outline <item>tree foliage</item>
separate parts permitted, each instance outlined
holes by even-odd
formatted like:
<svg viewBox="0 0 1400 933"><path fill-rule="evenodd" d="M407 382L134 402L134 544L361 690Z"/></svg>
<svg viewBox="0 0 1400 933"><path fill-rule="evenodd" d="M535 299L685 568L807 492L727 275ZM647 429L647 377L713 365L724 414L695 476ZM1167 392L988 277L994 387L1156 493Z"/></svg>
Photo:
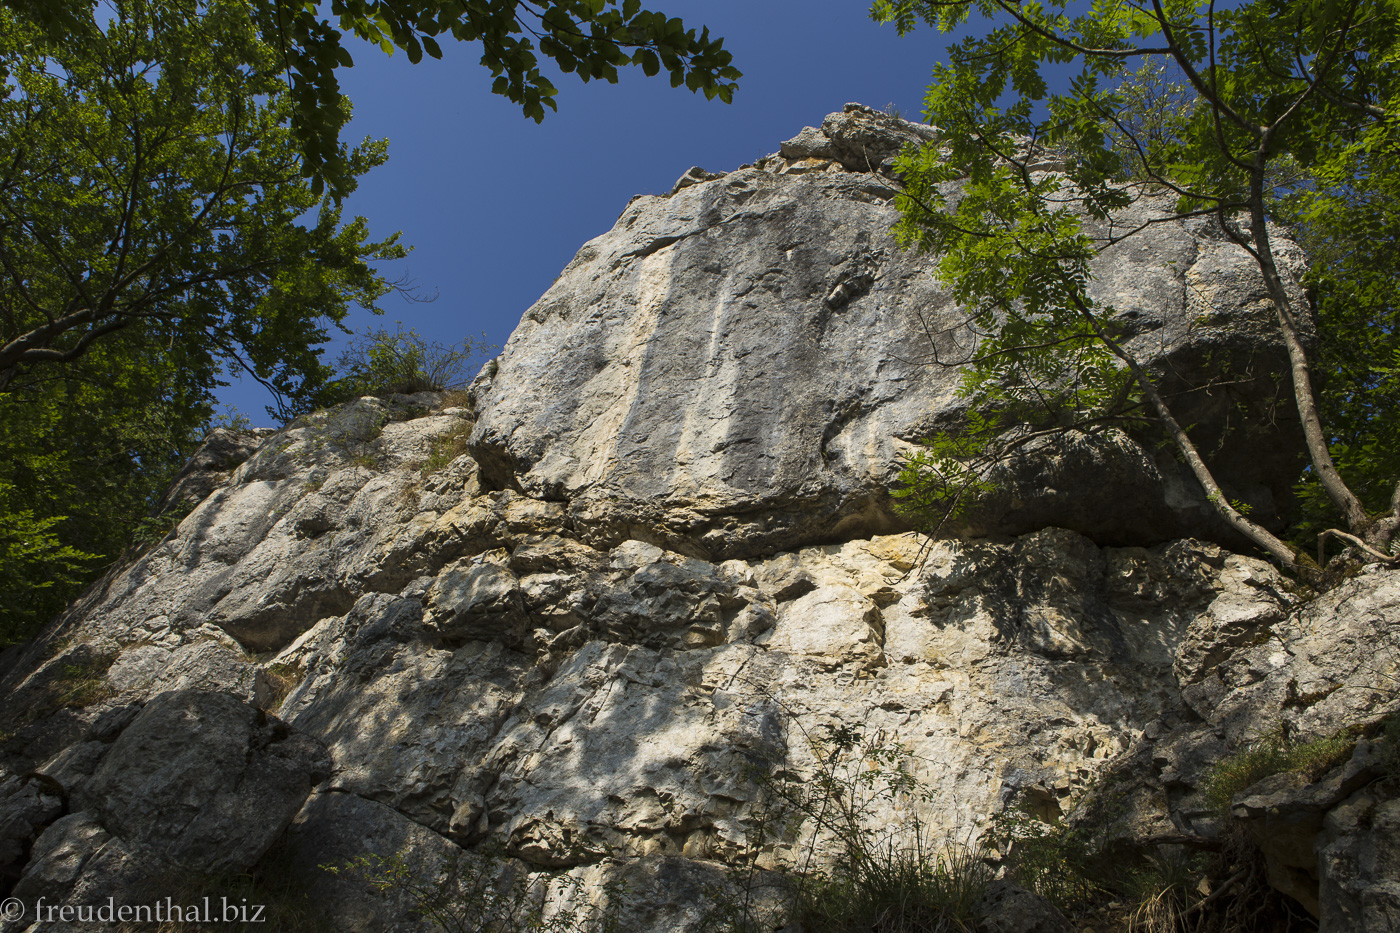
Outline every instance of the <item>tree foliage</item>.
<svg viewBox="0 0 1400 933"><path fill-rule="evenodd" d="M481 43L481 62L493 75L491 90L520 105L525 116L541 122L546 108L557 110L557 89L540 70L540 54L584 82L599 79L616 84L621 66L637 65L650 77L665 69L672 83L729 103L739 74L721 40L686 27L680 19L642 8L637 0L331 0L327 18L317 6L278 0L253 0L264 38L281 49L290 74L295 120L308 167L318 183L323 176L338 193L346 181L336 142L347 115L333 108L340 95L335 70L354 64L340 40L348 32L391 53L396 47L404 50L412 62L443 56L439 38Z"/></svg>
<svg viewBox="0 0 1400 933"><path fill-rule="evenodd" d="M385 376L387 370L438 381L470 351L415 344L418 357L389 359L404 341L379 340L367 371L336 375L319 357L330 326L340 325L351 302L371 308L392 287L372 264L404 255L396 236L373 243L362 217L343 223L338 205L361 174L385 160L385 143L346 147L338 139L351 111L337 89L336 70L354 64L340 40L348 33L417 60L441 56L441 37L480 42L494 86L538 122L558 93L540 70L541 56L583 79L615 81L626 64L728 102L739 74L720 41L630 0L335 0L323 6L279 0L0 0L0 644L27 635L124 549L134 534L161 525L149 512L209 421L220 375L242 370L272 390L283 419Z"/></svg>
<svg viewBox="0 0 1400 933"><path fill-rule="evenodd" d="M285 412L312 405L332 373L319 348L353 302L371 306L392 287L371 264L404 254L394 239L371 243L362 217L343 224L338 207L317 197L302 175L299 149L288 125L290 109L273 51L262 43L245 3L184 0L111 0L106 29L55 42L44 30L0 9L0 61L8 78L0 91L0 529L0 641L22 637L60 608L107 562L119 557L201 435L222 373L248 371L275 391ZM354 176L385 160L384 143L343 151Z"/></svg>
<svg viewBox="0 0 1400 933"><path fill-rule="evenodd" d="M337 142L350 112L340 93L336 70L354 65L341 39L348 34L377 45L388 54L402 48L412 62L443 56L440 39L480 43L482 64L493 74L492 91L520 105L525 116L541 122L546 108L557 110L557 89L541 71L540 55L582 80L618 81L620 68L634 64L650 77L665 69L673 87L683 87L729 103L740 75L721 39L685 26L680 19L642 8L640 0L334 0L324 5L278 0L245 0L263 40L278 53L278 65L286 71L292 119L308 173L318 194L326 182L337 199L352 190L356 169ZM94 0L3 0L3 4L52 37L90 36L103 5Z"/></svg>
<svg viewBox="0 0 1400 933"><path fill-rule="evenodd" d="M1014 426L1010 442L1041 429L1102 430L1125 419L1148 417L1164 428L1223 519L1287 567L1299 566L1293 550L1225 497L1204 457L1149 373L1124 348L1113 327L1114 309L1090 296L1091 259L1139 230L1109 224L1111 217L1150 193L1171 195L1176 208L1161 218L1206 217L1257 263L1276 314L1315 478L1347 529L1331 532L1383 559L1400 523L1400 512L1374 515L1340 476L1322 417L1304 332L1309 309L1299 305L1274 254L1272 221L1312 216L1323 236L1346 242L1344 214L1383 203L1360 195L1378 178L1394 177L1400 132L1395 119L1400 8L1393 0L1264 0L1204 6L1173 0L1019 3L1012 0L876 0L871 14L906 33L922 22L951 34L975 17L988 23L949 48L949 62L936 64L926 114L943 132L941 141L902 157L901 238L938 256L940 272L984 336L971 361L964 391L1006 414L998 428ZM906 472L910 496L945 481L918 467ZM1319 287L1344 291L1360 281L1335 264ZM1353 302L1349 325L1381 323L1376 307ZM1144 80L1144 69L1180 72L1180 89ZM1063 162L1063 172L1039 171L1048 154ZM1369 396L1377 381L1363 377L1359 398ZM1003 453L980 443L973 456ZM1358 182L1358 159L1371 174Z"/></svg>
<svg viewBox="0 0 1400 933"><path fill-rule="evenodd" d="M327 375L316 348L353 303L370 306L390 288L370 263L404 255L394 238L370 243L362 217L343 225L338 207L319 201L301 177L299 153L287 125L290 112L271 49L259 41L246 7L236 0L116 0L107 30L83 41L54 44L4 11L0 56L10 77L0 97L0 151L6 152L0 186L0 391L12 391L50 366L72 363L114 332L126 332L147 343L182 347L190 365L201 367L211 381L220 364L246 369L287 399L311 393ZM385 160L383 142L343 153L357 176Z"/></svg>
<svg viewBox="0 0 1400 933"><path fill-rule="evenodd" d="M129 334L120 334L69 366L54 368L0 399L0 645L26 637L64 607L108 563L121 555L132 540L165 533L173 519L154 516L152 511L169 482L199 442L211 411L198 369L185 368L179 350L136 343Z"/></svg>
<svg viewBox="0 0 1400 933"><path fill-rule="evenodd" d="M1400 241L1400 171L1393 151L1374 152L1357 146L1340 154L1331 164L1311 167L1304 196L1285 199L1280 209L1312 260L1307 279L1320 325L1316 361L1320 376L1319 405L1329 432L1334 460L1368 513L1385 513L1400 469L1400 265L1395 247ZM1299 533L1311 537L1345 520L1311 471L1297 489L1302 509Z"/></svg>

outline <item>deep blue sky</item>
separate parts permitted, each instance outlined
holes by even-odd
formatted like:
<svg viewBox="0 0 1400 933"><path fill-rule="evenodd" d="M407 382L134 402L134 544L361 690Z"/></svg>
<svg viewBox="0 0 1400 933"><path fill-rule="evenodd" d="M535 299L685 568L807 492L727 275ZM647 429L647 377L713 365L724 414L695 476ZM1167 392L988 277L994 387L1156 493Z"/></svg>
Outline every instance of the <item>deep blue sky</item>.
<svg viewBox="0 0 1400 933"><path fill-rule="evenodd" d="M357 312L348 323L355 329L398 321L446 344L484 333L489 344L502 345L522 316L585 241L607 230L634 193L664 193L692 165L723 172L777 150L779 143L853 100L882 109L890 103L917 120L931 69L947 40L929 29L900 40L893 27L872 23L863 0L652 0L645 4L723 37L744 77L730 106L670 86L664 74L648 80L637 68L625 73L619 84L581 83L572 75L550 76L559 89L559 110L537 126L507 100L489 93L490 73L479 64L479 46L444 43L444 59L412 65L401 51L390 57L367 45L351 46L356 66L338 72L355 114L345 139L388 138L389 162L365 177L346 205L346 215L365 215L376 239L398 230L414 250L407 259L383 267L390 279L406 274L436 302L416 305L391 294L383 300L383 318ZM262 424L269 399L258 384L246 381L223 390L220 399ZM327 349L326 360L335 361L344 339Z"/></svg>

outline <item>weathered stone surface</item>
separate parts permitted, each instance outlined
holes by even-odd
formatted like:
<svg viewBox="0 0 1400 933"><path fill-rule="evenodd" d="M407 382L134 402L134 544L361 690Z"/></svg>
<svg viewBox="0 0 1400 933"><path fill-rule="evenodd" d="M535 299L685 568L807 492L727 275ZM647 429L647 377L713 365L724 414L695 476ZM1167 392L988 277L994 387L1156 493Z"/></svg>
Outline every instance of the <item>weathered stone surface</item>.
<svg viewBox="0 0 1400 933"><path fill-rule="evenodd" d="M1307 736L1329 735L1348 725L1377 717L1400 704L1394 685L1400 665L1400 573L1374 569L1311 602L1285 620L1264 628L1277 611L1267 605L1274 586L1261 580L1263 587L1248 580L1236 591L1248 600L1251 591L1262 601L1224 606L1224 622L1214 615L1197 619L1188 638L1189 664L1180 666L1183 699L1207 722L1219 728L1229 741L1238 743L1259 737L1271 720L1284 722L1292 734ZM1252 640L1235 631L1235 620L1247 619L1244 631L1253 631ZM1199 664L1195 659L1221 657L1215 665ZM1243 650L1228 651L1235 644L1244 645Z"/></svg>
<svg viewBox="0 0 1400 933"><path fill-rule="evenodd" d="M585 244L549 291L529 310L497 361L497 371L474 389L479 418L470 443L486 485L560 502L577 534L602 548L638 536L707 559L750 557L818 542L887 533L903 527L886 494L908 443L961 418L957 368L932 364L933 357L956 358L962 314L932 276L928 259L900 250L890 235L895 188L873 169L903 145L930 137L934 130L863 108L850 108L823 123L823 146L810 129L789 144L781 165L754 166L629 205L611 231ZM1111 248L1095 265L1095 295L1119 308L1129 345L1147 363L1195 384L1217 375L1226 361L1278 359L1273 320L1248 256L1200 223L1155 223L1130 245ZM1076 530L1104 544L1149 544L1189 534L1232 540L1177 462L1113 433L1034 444L1007 467L1007 489L967 526L974 533L1017 534L1052 525ZM1279 430L1223 444L1221 478L1265 522L1272 521L1297 472L1294 434ZM1259 384L1226 401L1219 392L1181 396L1186 418L1207 436L1227 419L1232 401L1264 405L1277 387ZM829 151L852 171L788 171ZM1148 199L1126 212L1119 222L1139 224L1165 207Z"/></svg>
<svg viewBox="0 0 1400 933"><path fill-rule="evenodd" d="M1361 792L1327 814L1322 835L1317 841L1317 859L1321 880L1319 887L1320 933L1386 933L1400 928L1400 799L1383 800L1372 794Z"/></svg>
<svg viewBox="0 0 1400 933"><path fill-rule="evenodd" d="M979 905L981 928L986 933L1071 933L1072 928L1056 907L1044 898L1005 880L998 880L989 885Z"/></svg>
<svg viewBox="0 0 1400 933"><path fill-rule="evenodd" d="M822 130L811 126L803 128L797 136L782 143L778 153L787 160L821 159L835 160L836 152L831 140Z"/></svg>
<svg viewBox="0 0 1400 933"><path fill-rule="evenodd" d="M400 814L392 808L345 793L318 793L309 798L290 826L288 840L302 867L302 881L313 901L324 910L333 928L351 933L421 933L435 929L430 921L410 916L419 903L406 891L393 891L379 897L351 868L352 861L366 857L384 859L401 857L411 876L430 886L443 877L450 859L460 852L452 843ZM323 865L339 868L335 874L324 869Z"/></svg>
<svg viewBox="0 0 1400 933"><path fill-rule="evenodd" d="M0 686L0 851L18 891L75 904L157 883L175 860L208 870L246 870L283 831L305 882L340 930L421 930L407 898L376 899L348 876L317 873L323 863L406 851L415 877L434 884L455 858L492 852L555 912L625 881L633 895L615 906L626 933L697 933L708 892L732 883L731 868L778 870L834 854L833 841L808 822L767 823L768 777L811 783L838 737L858 734L903 750L926 798L872 801L869 819L886 827L917 817L930 840L970 841L1013 799L1048 821L1064 817L1107 767L1116 775L1115 844L1163 832L1218 834L1199 787L1211 762L1281 724L1296 736L1322 735L1391 711L1400 636L1400 572L1371 572L1304 606L1267 564L1182 533L1214 534L1206 506L1172 461L1114 434L1025 448L1002 495L965 527L983 538L937 541L904 532L884 492L908 443L963 416L954 372L926 365L926 330L955 326L960 316L923 261L894 247L890 155L933 131L855 106L784 144L783 153L721 177L693 171L670 197L636 199L611 232L587 244L473 384L471 408L434 409L440 396L364 399L301 419L269 437L157 547L108 576L26 652L8 654ZM1273 354L1268 308L1248 263L1204 224L1160 224L1139 248L1110 250L1096 267L1098 297L1119 307L1124 335L1154 365L1177 374L1188 419L1223 457L1229 490L1266 518L1293 478L1288 438L1209 439L1226 418L1219 395L1189 389L1224 360ZM1323 923L1381 930L1395 903L1390 801L1344 769L1264 805L1239 801L1248 821L1301 813L1285 864L1305 868L1310 851ZM1030 895L999 884L986 921L1003 931L1063 929ZM472 427L471 452L424 476L434 439Z"/></svg>
<svg viewBox="0 0 1400 933"><path fill-rule="evenodd" d="M427 623L445 640L459 643L466 640L507 639L517 635L526 621L520 582L510 570L489 560L473 560L467 564L449 569L440 574L427 593Z"/></svg>
<svg viewBox="0 0 1400 933"><path fill-rule="evenodd" d="M184 643L210 637L194 631L212 623L252 650L278 649L323 617L344 614L363 590L397 591L417 576L433 572L479 543L497 542L496 528L508 539L520 529L537 527L544 509L515 505L502 495L486 505L475 538L444 505L456 505L474 481L475 469L449 468L425 481L407 467L426 458L432 438L462 426L464 410L426 414L436 396L431 395L361 400L331 411L303 417L272 436L160 544L88 595L75 614L101 604L104 623L125 645L143 641L172 651Z"/></svg>
<svg viewBox="0 0 1400 933"><path fill-rule="evenodd" d="M882 647L884 639L883 623L877 605L849 586L835 585L820 587L786 604L779 610L777 625L762 641L770 647L816 659L834 669L853 662L863 668L881 667L886 663Z"/></svg>
<svg viewBox="0 0 1400 933"><path fill-rule="evenodd" d="M345 617L325 620L274 659L304 673L278 713L327 743L340 767L329 786L389 805L445 836L470 845L493 840L511 854L543 867L563 867L610 853L731 859L743 850L759 788L745 774L783 762L810 767L812 751L797 737L823 723L887 731L927 762L937 804L929 825L950 830L1012 790L1040 785L1055 799L1067 798L1169 698L1173 648L1195 615L1242 598L1222 569L1263 565L1187 542L1151 549L1099 549L1080 536L1055 530L1006 545L929 544L907 535L804 550L753 565L738 560L717 566L634 540L601 555L575 543L550 552L578 569L549 575L561 601L584 607L573 629L536 632L536 656L496 637L444 638L415 596L367 595ZM1073 649L1046 632L1073 625ZM810 580L812 588L792 598L788 577ZM769 852L776 865L791 853L791 840Z"/></svg>
<svg viewBox="0 0 1400 933"><path fill-rule="evenodd" d="M842 112L828 115L822 123L822 133L830 140L832 156L851 172L878 172L891 159L908 146L917 146L937 138L937 130L930 126L909 122L859 104L847 104Z"/></svg>
<svg viewBox="0 0 1400 933"><path fill-rule="evenodd" d="M263 441L273 432L269 429L254 429L239 431L226 428L217 428L208 435L175 478L155 512L160 513L178 506L195 506L227 481L232 471L257 452Z"/></svg>
<svg viewBox="0 0 1400 933"><path fill-rule="evenodd" d="M62 904L79 881L85 870L112 841L112 837L88 813L75 813L55 821L36 842L25 867L24 875L14 889L15 896L32 908L42 899L52 903ZM16 924L13 929L24 928Z"/></svg>
<svg viewBox="0 0 1400 933"><path fill-rule="evenodd" d="M287 826L314 785L326 776L331 766L320 743L275 721L267 721L257 710L226 694L187 690L155 696L122 733L75 799L74 810L90 810L109 833L151 848L171 861L199 871L236 871L250 868ZM257 814L256 822L249 826L248 814Z"/></svg>
<svg viewBox="0 0 1400 933"><path fill-rule="evenodd" d="M1400 708L1400 694L1393 688L1400 656L1400 572L1374 569L1315 599L1286 611L1287 601L1277 589L1277 578L1231 556L1217 579L1230 583L1205 612L1198 612L1178 650L1175 665L1186 709L1168 713L1173 722L1151 723L1130 751L1114 763L1114 793L1135 800L1119 823L1125 842L1169 831L1215 839L1224 829L1217 813L1202 803L1199 790L1213 765L1261 738L1281 731L1296 741L1331 736L1344 727L1370 724ZM1321 776L1289 771L1268 777L1234 798L1232 811L1264 853L1270 883L1318 917L1325 930L1395 929L1397 870L1389 853L1386 830L1367 821L1391 802L1387 785L1373 783L1384 771L1374 746L1361 741L1350 761Z"/></svg>
<svg viewBox="0 0 1400 933"><path fill-rule="evenodd" d="M0 890L8 890L13 886L29 856L29 850L44 828L65 812L67 803L63 785L39 775L33 775L26 778L12 776L0 784Z"/></svg>
<svg viewBox="0 0 1400 933"><path fill-rule="evenodd" d="M674 194L684 188L721 177L720 174L709 172L698 166L693 166L677 180L670 193Z"/></svg>

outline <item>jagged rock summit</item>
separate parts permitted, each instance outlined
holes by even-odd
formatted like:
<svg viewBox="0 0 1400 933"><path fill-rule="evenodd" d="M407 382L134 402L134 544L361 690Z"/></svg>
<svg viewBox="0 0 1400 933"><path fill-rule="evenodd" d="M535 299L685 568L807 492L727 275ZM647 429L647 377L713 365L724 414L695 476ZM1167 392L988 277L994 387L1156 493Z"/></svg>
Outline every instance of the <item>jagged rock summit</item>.
<svg viewBox="0 0 1400 933"><path fill-rule="evenodd" d="M1171 464L1124 436L1028 452L1001 507L978 519L990 537L934 541L903 531L884 494L901 445L959 413L955 373L927 364L929 334L959 322L924 261L891 242L892 154L933 130L849 106L754 165L723 175L691 169L669 196L636 199L609 233L587 244L465 396L368 398L299 419L268 438L213 436L171 495L200 502L162 542L99 582L34 644L5 656L0 693L0 892L29 909L219 895L220 879L250 871L292 880L336 930L429 930L408 884L379 897L344 867L361 856L400 857L407 879L465 901L489 864L489 881L561 916L592 900L627 933L698 932L742 867L779 872L831 847L810 822L765 823L767 776L808 777L823 765L822 736L860 733L900 745L927 796L875 801L869 817L890 826L916 815L933 838L970 839L1015 800L1054 820L1107 770L1129 790L1121 835L1221 832L1199 791L1210 756L1284 722L1297 733L1375 719L1395 707L1394 694L1371 688L1395 676L1400 574L1374 571L1305 606L1267 563L1179 533L1212 529ZM1140 353L1187 384L1222 353L1269 360L1267 312L1250 270L1204 228L1162 224L1145 250L1105 254L1097 287L1117 303ZM1329 859L1298 875L1299 843L1270 857L1336 929L1389 929L1372 918L1395 906L1392 844L1366 827L1395 822L1393 800L1356 797L1360 764L1299 804ZM1234 486L1266 511L1292 460L1284 436L1234 463ZM1065 928L1043 902L1001 884L985 909L1008 912L998 930ZM0 931L101 929L101 924L39 922L0 918ZM1208 430L1219 399L1201 393L1195 420Z"/></svg>
<svg viewBox="0 0 1400 933"><path fill-rule="evenodd" d="M856 104L782 145L782 153L721 176L692 169L669 196L635 198L609 232L586 243L543 297L526 312L488 379L474 387L480 416L470 443L487 486L563 504L580 535L606 545L637 535L707 559L739 557L905 529L887 497L902 451L964 413L957 368L933 361L964 359L975 341L926 258L900 249L890 234L899 182L888 173L891 155L935 132ZM1185 388L1202 385L1226 361L1253 360L1258 371L1281 359L1270 307L1248 256L1204 223L1159 223L1097 260L1095 298L1115 303L1131 350ZM1018 534L1050 525L1071 528L1105 544L1152 544L1189 534L1227 540L1190 478L1169 455L1112 434L1038 445L1010 468L1009 492L975 519L972 531ZM1267 523L1296 475L1297 436L1280 426L1222 451L1224 482ZM1272 409L1277 385L1260 381L1195 397L1182 417L1206 433L1230 416L1232 402ZM1146 196L1116 222L1134 225L1165 210L1165 203Z"/></svg>

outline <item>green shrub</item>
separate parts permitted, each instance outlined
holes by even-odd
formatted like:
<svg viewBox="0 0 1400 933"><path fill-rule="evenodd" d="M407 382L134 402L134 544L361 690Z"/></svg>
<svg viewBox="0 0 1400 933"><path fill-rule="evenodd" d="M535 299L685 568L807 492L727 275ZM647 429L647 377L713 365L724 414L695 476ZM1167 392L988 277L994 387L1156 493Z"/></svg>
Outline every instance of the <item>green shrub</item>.
<svg viewBox="0 0 1400 933"><path fill-rule="evenodd" d="M266 712L273 712L280 708L285 699L305 677L305 671L297 665L282 663L274 663L266 666L263 670L269 690L262 707Z"/></svg>
<svg viewBox="0 0 1400 933"><path fill-rule="evenodd" d="M222 429L241 433L255 429L250 417L241 412L236 406L229 405L216 413L209 423L209 430Z"/></svg>
<svg viewBox="0 0 1400 933"><path fill-rule="evenodd" d="M935 851L917 829L907 837L873 850L847 852L829 868L809 875L797 887L791 918L806 933L842 933L868 930L883 933L920 933L938 931L970 931L976 929L978 905L987 885L994 874L981 849L951 845Z"/></svg>
<svg viewBox="0 0 1400 933"><path fill-rule="evenodd" d="M472 365L486 348L485 343L469 337L460 344L447 345L424 338L413 329L405 330L400 324L394 332L384 328L371 330L354 338L338 360L339 378L327 384L319 403L323 405L334 404L366 395L382 396L454 389L465 385L473 376Z"/></svg>
<svg viewBox="0 0 1400 933"><path fill-rule="evenodd" d="M988 834L988 841L1002 852L1007 874L1024 887L1041 895L1067 914L1075 913L1110 897L1110 879L1105 872L1095 831L1087 825L1063 822L1047 824L1013 807L994 815Z"/></svg>
<svg viewBox="0 0 1400 933"><path fill-rule="evenodd" d="M112 692L106 681L106 673L116 658L112 655L98 654L72 663L64 664L55 683L58 692L56 702L62 708L83 708L94 705L109 697Z"/></svg>
<svg viewBox="0 0 1400 933"><path fill-rule="evenodd" d="M1352 753L1356 739L1352 730L1344 730L1332 736L1301 743L1288 742L1281 733L1271 734L1216 762L1207 773L1201 787L1204 802L1223 815L1228 815L1234 797L1264 778L1284 772L1303 772L1313 779L1345 760Z"/></svg>
<svg viewBox="0 0 1400 933"><path fill-rule="evenodd" d="M473 426L471 423L462 423L442 434L434 436L430 441L428 457L420 469L421 476L426 477L443 469L458 457L467 451L467 442L471 435Z"/></svg>
<svg viewBox="0 0 1400 933"><path fill-rule="evenodd" d="M60 531L70 519L65 515L42 517L30 509L18 507L24 499L23 491L0 480L0 647L19 642L33 635L64 607L90 575L91 568L100 563L98 555L88 553L64 543Z"/></svg>

